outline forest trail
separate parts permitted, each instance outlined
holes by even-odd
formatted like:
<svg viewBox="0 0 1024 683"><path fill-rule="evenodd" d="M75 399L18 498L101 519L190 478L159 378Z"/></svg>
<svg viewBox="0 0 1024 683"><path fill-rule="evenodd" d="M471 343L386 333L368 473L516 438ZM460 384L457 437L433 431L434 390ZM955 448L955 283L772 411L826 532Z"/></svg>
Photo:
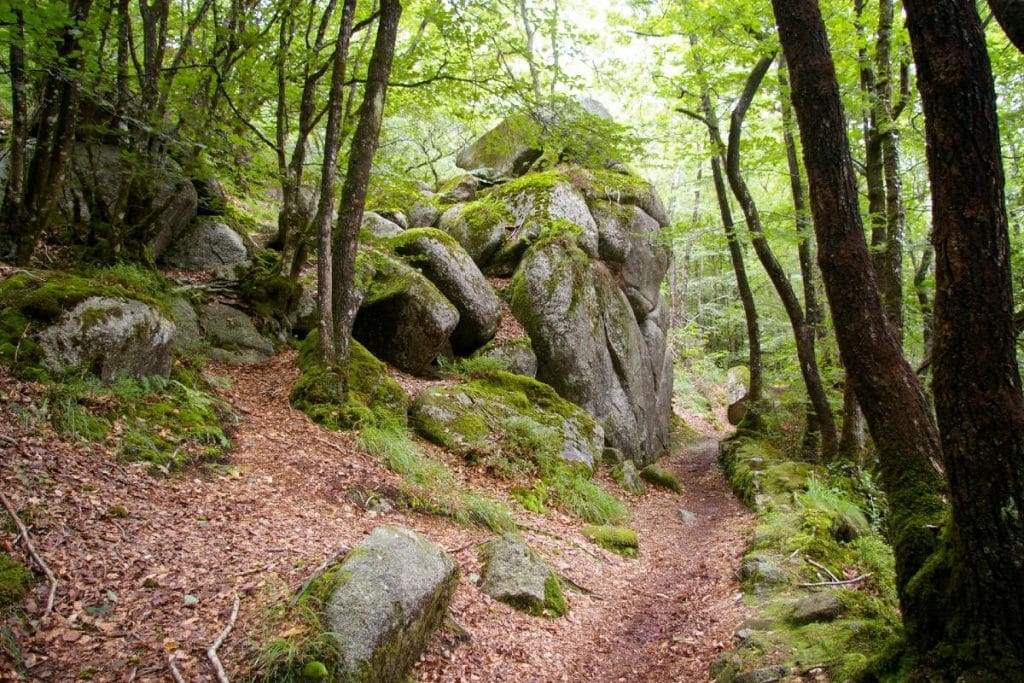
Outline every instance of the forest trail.
<svg viewBox="0 0 1024 683"><path fill-rule="evenodd" d="M399 508L381 515L364 509L349 493L358 487L386 497L399 479L355 446L352 435L325 431L288 406L288 393L297 373L292 352L257 367L210 366L213 373L232 377L231 387L222 392L242 417L226 465L156 478L142 465L118 465L102 447L64 443L46 428L17 421L10 407L39 400L38 389L0 374L0 432L19 442L16 446L0 440L0 487L20 510L28 510L33 541L60 579L56 612L35 634L22 634L21 656L30 681L171 681L169 659L187 682L214 680L205 652L226 624L234 595L242 597L238 623L220 652L233 682L249 679L244 663L265 633L270 606L287 598L324 559L353 544L380 523L402 524L422 532L451 552L463 571L451 608L452 616L470 637L441 629L417 665L413 677L421 681L706 681L708 665L725 646L744 615L734 574L754 523L752 515L734 498L716 464L714 438L679 447L660 463L675 472L686 489L681 495L653 488L643 497L628 497L601 474L602 482L626 500L641 541L640 557L629 560L595 547L580 536L581 522L560 513L518 515L526 540L561 573L594 594L568 592L570 615L554 621L525 615L482 594L471 580L482 571L475 546L493 535L486 530ZM509 494L451 458L448 466L500 498ZM19 680L1 659L0 680ZM678 518L680 508L696 515L689 525ZM33 594L40 613L45 584ZM22 558L21 545L9 551Z"/></svg>

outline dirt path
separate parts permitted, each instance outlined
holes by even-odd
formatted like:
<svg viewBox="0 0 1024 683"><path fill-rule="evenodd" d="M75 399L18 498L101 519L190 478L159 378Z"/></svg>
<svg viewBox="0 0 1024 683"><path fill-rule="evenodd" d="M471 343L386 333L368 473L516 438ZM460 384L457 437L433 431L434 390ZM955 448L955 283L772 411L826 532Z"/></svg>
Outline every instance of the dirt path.
<svg viewBox="0 0 1024 683"><path fill-rule="evenodd" d="M709 661L727 644L741 616L734 573L753 520L730 495L714 461L714 441L678 450L665 463L679 475L687 490L681 495L658 491L628 500L641 541L641 556L631 561L596 548L581 538L579 522L561 514L521 515L527 540L560 571L595 595L569 594L572 612L558 621L529 617L484 596L471 581L481 571L474 545L492 536L484 530L458 526L446 519L398 510L378 516L348 500L351 487L385 490L397 479L354 446L351 436L322 430L287 405L288 392L295 375L293 354L285 354L262 366L212 369L235 380L225 395L243 416L227 470L195 470L162 479L152 477L142 465L117 465L103 448L67 444L45 429L15 419L12 406L40 400L34 389L0 374L0 433L19 441L16 447L0 439L0 487L29 518L35 543L60 578L56 614L33 634L19 633L19 655L31 681L167 681L172 661L186 682L214 680L204 652L226 623L234 594L243 597L238 625L220 652L234 681L247 680L243 664L262 634L268 608L292 592L324 558L357 541L378 523L398 523L417 529L453 552L464 573L451 612L471 635L468 641L440 631L413 672L420 681L704 681ZM0 640L0 680L18 680L9 648ZM2 550L24 557L12 534L2 530ZM40 585L29 608L40 613L45 587ZM696 514L695 522L685 525L676 514L682 507ZM492 494L507 494L495 483Z"/></svg>

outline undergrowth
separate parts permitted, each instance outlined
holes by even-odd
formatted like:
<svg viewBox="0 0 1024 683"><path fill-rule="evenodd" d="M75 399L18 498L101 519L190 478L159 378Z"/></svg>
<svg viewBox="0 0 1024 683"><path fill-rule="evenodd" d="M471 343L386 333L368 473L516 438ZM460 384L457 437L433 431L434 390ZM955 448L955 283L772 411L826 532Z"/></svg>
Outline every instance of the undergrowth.
<svg viewBox="0 0 1024 683"><path fill-rule="evenodd" d="M476 524L497 532L515 529L516 523L509 508L501 501L486 495L469 490L461 483L447 466L429 457L412 438L405 426L390 424L365 426L359 434L359 444L368 452L381 460L385 466L403 477L402 493L405 501L410 507L449 517L462 524Z"/></svg>

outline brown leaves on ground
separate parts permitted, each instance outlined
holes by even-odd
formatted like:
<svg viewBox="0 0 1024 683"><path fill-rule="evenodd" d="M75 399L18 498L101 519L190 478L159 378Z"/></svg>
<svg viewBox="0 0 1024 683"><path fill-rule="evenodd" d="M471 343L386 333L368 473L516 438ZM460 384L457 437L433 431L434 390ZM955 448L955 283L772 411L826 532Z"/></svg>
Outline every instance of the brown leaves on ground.
<svg viewBox="0 0 1024 683"><path fill-rule="evenodd" d="M481 572L475 546L492 535L485 530L399 509L383 514L366 511L350 491L394 491L399 480L356 446L352 435L325 431L288 406L288 393L296 375L293 354L284 354L261 366L212 366L213 373L232 376L233 385L221 393L243 415L227 464L154 478L142 464L120 464L100 446L67 443L24 414L40 400L40 388L0 374L0 432L17 443L0 439L0 486L18 509L36 545L60 581L55 614L32 631L10 621L18 649L0 642L0 680L19 680L17 665L34 681L170 681L169 657L187 682L214 680L205 652L227 622L234 594L243 598L237 626L219 653L233 680L245 680L254 645L264 637L270 606L288 598L325 557L357 542L378 523L401 523L425 534L452 552L464 572L451 608L453 618L470 636L449 628L438 631L413 673L421 681L704 681L711 660L730 643L732 632L743 616L734 573L753 520L732 497L714 462L714 441L675 451L665 462L686 486L684 495L655 490L641 498L627 498L642 544L638 560L623 559L589 544L579 533L581 523L555 511L543 516L517 513L526 538L562 575L593 593L567 592L572 612L558 621L531 617L486 597L470 579ZM507 497L507 487L463 466L455 472L499 497ZM8 528L0 531L0 549L27 562L23 547ZM30 617L39 618L45 605L45 582L38 583L28 603ZM697 521L687 526L676 516L681 507L696 513Z"/></svg>

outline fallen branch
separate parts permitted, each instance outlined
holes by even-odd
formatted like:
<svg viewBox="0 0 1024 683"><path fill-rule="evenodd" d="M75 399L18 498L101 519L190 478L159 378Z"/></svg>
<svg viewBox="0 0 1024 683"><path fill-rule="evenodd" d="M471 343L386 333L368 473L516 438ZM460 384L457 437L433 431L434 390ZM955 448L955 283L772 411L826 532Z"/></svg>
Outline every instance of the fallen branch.
<svg viewBox="0 0 1024 683"><path fill-rule="evenodd" d="M350 552L351 548L343 546L340 550L320 564L314 571L298 589L290 601L288 606L294 606L305 592L310 584L317 578L323 574L327 567L340 557Z"/></svg>
<svg viewBox="0 0 1024 683"><path fill-rule="evenodd" d="M805 558L807 562L816 567L826 572L833 582L837 582L840 581L836 575L831 572L828 568L821 564L809 558Z"/></svg>
<svg viewBox="0 0 1024 683"><path fill-rule="evenodd" d="M563 573L559 573L560 578L567 583L574 589L582 594L597 600L606 600L603 596L588 588L580 584L565 574Z"/></svg>
<svg viewBox="0 0 1024 683"><path fill-rule="evenodd" d="M0 433L0 440L16 448L19 444L18 440L6 435Z"/></svg>
<svg viewBox="0 0 1024 683"><path fill-rule="evenodd" d="M323 445L333 449L343 455L349 455L349 453L339 446L326 440L314 435L312 438L317 442Z"/></svg>
<svg viewBox="0 0 1024 683"><path fill-rule="evenodd" d="M43 618L47 617L53 612L58 584L57 578L46 563L37 552L31 540L27 529L9 500L1 491L0 500L17 527L24 541L29 554L32 559L46 576L50 584L50 590L46 607Z"/></svg>
<svg viewBox="0 0 1024 683"><path fill-rule="evenodd" d="M870 572L851 579L811 583L803 583L799 585L802 587L812 587L835 586L843 586L858 583L866 579L872 575Z"/></svg>
<svg viewBox="0 0 1024 683"><path fill-rule="evenodd" d="M237 593L234 598L232 609L227 625L214 642L207 650L207 656L214 668L217 678L220 683L229 683L229 680L216 652L231 632L237 618L240 605L240 600Z"/></svg>
<svg viewBox="0 0 1024 683"><path fill-rule="evenodd" d="M185 683L185 682L180 672L177 668L172 657L169 654L167 657L167 664L171 674L174 679L177 683Z"/></svg>

